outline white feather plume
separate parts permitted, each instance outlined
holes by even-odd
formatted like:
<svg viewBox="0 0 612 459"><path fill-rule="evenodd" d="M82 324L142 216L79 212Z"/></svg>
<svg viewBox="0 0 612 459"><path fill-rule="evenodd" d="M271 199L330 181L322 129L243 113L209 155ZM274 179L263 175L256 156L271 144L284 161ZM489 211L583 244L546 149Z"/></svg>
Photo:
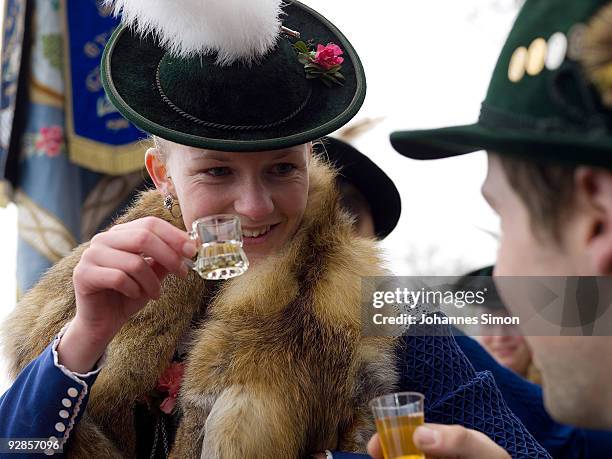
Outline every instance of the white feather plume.
<svg viewBox="0 0 612 459"><path fill-rule="evenodd" d="M105 5L113 9L115 15L121 14L123 23L127 24L140 34L144 36L152 34L158 38L160 45L174 55L182 57L188 57L216 52L218 56L217 61L218 65L228 65L236 61L251 62L263 56L275 45L280 33L280 20L282 0L104 0Z"/></svg>

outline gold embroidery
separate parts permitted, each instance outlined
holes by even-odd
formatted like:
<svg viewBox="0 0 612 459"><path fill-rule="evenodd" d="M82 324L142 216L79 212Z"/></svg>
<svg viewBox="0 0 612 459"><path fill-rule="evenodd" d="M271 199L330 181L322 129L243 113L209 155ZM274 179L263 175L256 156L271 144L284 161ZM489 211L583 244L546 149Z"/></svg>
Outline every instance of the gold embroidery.
<svg viewBox="0 0 612 459"><path fill-rule="evenodd" d="M77 245L77 241L70 232L56 216L39 206L32 200L21 190L17 190L15 197L15 202L18 208L18 226L19 236L26 242L53 263L58 261L70 253L73 248Z"/></svg>

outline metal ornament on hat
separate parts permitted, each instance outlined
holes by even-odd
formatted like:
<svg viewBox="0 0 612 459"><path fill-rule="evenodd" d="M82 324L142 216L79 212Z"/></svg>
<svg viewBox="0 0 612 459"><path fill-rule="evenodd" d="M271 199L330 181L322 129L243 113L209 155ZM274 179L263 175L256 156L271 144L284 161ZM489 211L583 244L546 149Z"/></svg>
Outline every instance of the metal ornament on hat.
<svg viewBox="0 0 612 459"><path fill-rule="evenodd" d="M556 32L546 41L541 37L534 39L528 47L522 46L518 47L511 56L508 69L508 79L513 83L518 83L529 76L537 76L546 69L556 73L550 78L549 92L559 112L574 122L594 130L607 130L609 123L607 115L600 108L602 104L608 110L612 109L612 30L609 26L612 22L612 4L607 4L586 23L579 22L570 27L566 33ZM571 83L581 96L579 102L568 96L563 88ZM552 122L545 127L550 131L561 129L565 129L564 125ZM517 126L525 123L526 117L515 122ZM540 121L540 127L545 125Z"/></svg>
<svg viewBox="0 0 612 459"><path fill-rule="evenodd" d="M582 23L577 23L567 33L559 32L553 33L547 41L542 37L535 38L528 47L522 46L518 47L512 55L509 64L508 73L508 77L511 82L516 83L520 82L526 74L530 76L538 76L545 68L550 71L554 71L560 68L564 61L568 58L577 61L581 59L583 52L585 35L587 31L586 25Z"/></svg>
<svg viewBox="0 0 612 459"><path fill-rule="evenodd" d="M508 70L508 79L514 83L520 82L525 75L536 76L546 68L551 71L558 70L566 59L582 62L591 80L603 94L604 102L612 104L612 34L610 26L612 19L612 5L607 5L591 19L590 24L578 23L573 25L566 34L562 32L555 32L547 41L540 37L535 39L528 48L521 46L516 49L510 59ZM611 95L606 95L606 87Z"/></svg>
<svg viewBox="0 0 612 459"><path fill-rule="evenodd" d="M526 75L531 76L537 76L545 69L552 71L559 69L567 57L571 58L569 50L568 40L565 34L561 32L556 32L547 40L541 37L534 39L528 47L522 46L518 47L511 56L508 69L508 79L513 83L519 83Z"/></svg>

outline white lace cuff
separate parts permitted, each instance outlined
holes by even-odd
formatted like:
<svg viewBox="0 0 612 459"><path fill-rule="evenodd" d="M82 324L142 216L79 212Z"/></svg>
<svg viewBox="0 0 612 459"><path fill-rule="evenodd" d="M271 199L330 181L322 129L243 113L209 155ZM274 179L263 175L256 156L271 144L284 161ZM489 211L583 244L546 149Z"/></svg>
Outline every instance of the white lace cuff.
<svg viewBox="0 0 612 459"><path fill-rule="evenodd" d="M90 377L99 373L105 364L106 358L106 350L94 367L94 369L84 374L73 372L63 365L59 363L59 357L57 352L57 348L62 337L69 326L70 322L67 322L57 335L53 342L52 347L53 358L55 366L61 370L65 375L81 385L86 386L84 379Z"/></svg>

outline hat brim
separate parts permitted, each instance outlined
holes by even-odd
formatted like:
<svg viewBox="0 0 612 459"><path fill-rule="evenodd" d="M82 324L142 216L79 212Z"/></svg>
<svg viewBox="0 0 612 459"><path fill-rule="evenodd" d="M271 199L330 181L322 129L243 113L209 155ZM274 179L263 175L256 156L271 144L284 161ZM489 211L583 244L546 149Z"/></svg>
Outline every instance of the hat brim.
<svg viewBox="0 0 612 459"><path fill-rule="evenodd" d="M605 167L609 167L609 152L612 145L612 139L603 132L596 131L588 135L583 132L549 132L542 130L514 129L496 127L492 128L477 123L475 124L428 130L400 131L392 133L390 138L392 146L401 154L412 159L429 160L457 156L481 150L498 153L526 157L530 159L549 159L563 162L588 164Z"/></svg>
<svg viewBox="0 0 612 459"><path fill-rule="evenodd" d="M376 236L382 240L394 230L401 216L401 197L394 183L388 175L369 158L351 145L345 142L328 136L324 141L329 161L339 169L339 175L352 184L365 198L369 205L374 223Z"/></svg>
<svg viewBox="0 0 612 459"><path fill-rule="evenodd" d="M337 28L317 12L294 0L284 7L283 25L300 32L303 40L314 39L316 43L326 44L332 42L340 46L344 50L342 70L346 80L343 86L335 85L329 88L320 81L312 81L312 93L307 104L297 116L278 126L268 129L244 131L218 129L199 125L177 114L160 96L155 83L157 67L165 52L152 36L144 37L136 36L127 26L119 26L106 46L102 60L102 82L110 100L125 117L143 131L184 145L224 151L259 151L279 149L301 144L320 138L342 127L357 113L364 101L366 90L365 76L362 65L352 45Z"/></svg>

